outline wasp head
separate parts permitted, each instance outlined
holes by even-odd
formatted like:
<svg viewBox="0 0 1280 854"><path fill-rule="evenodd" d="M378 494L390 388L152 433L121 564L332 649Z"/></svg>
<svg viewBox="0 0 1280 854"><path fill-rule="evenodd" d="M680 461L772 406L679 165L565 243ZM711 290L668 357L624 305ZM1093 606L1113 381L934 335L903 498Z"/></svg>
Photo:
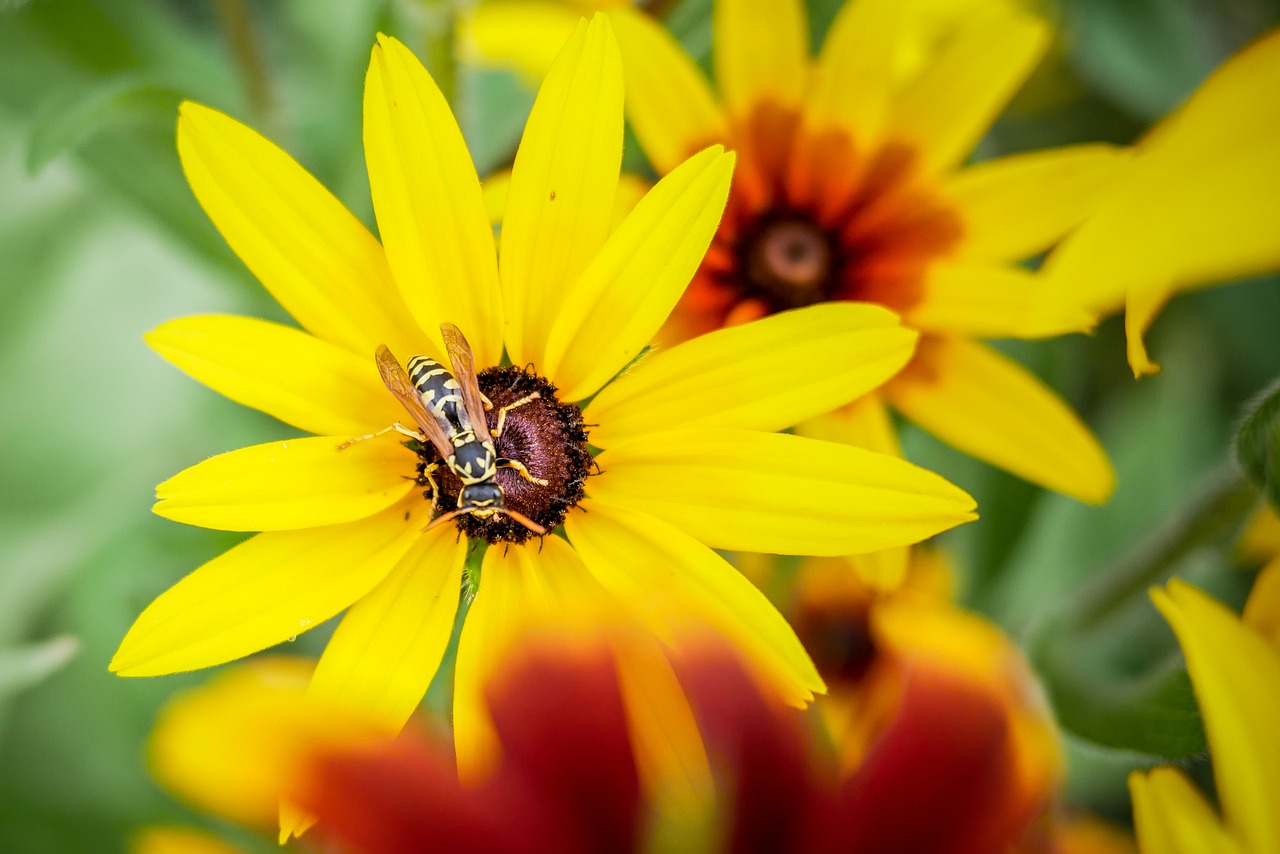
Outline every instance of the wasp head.
<svg viewBox="0 0 1280 854"><path fill-rule="evenodd" d="M505 498L502 488L492 480L478 483L464 485L459 495L458 509L466 511L470 515L483 519L491 517L505 508Z"/></svg>

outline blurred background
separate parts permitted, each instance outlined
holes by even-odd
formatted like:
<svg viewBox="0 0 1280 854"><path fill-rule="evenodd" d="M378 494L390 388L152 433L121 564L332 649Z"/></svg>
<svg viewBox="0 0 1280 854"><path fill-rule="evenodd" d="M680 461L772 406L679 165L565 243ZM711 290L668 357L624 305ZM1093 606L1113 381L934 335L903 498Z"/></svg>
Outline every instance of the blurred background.
<svg viewBox="0 0 1280 854"><path fill-rule="evenodd" d="M450 93L481 175L508 165L533 96L528 83L510 71L469 66L453 59L454 18L463 4L434 0L0 0L0 574L0 852L118 852L141 825L178 822L220 828L252 851L276 847L192 812L155 785L146 771L145 738L164 700L210 674L125 681L107 673L107 661L140 609L179 578L242 537L175 525L149 513L155 483L214 453L290 435L289 428L205 390L146 349L141 334L171 317L216 311L285 319L204 217L182 178L173 140L177 104L188 97L227 111L277 141L373 228L361 147L359 98L375 32L393 33L415 49ZM1245 402L1268 384L1280 366L1280 281L1268 277L1178 297L1148 339L1165 372L1136 384L1126 366L1122 326L1113 318L1091 335L1006 347L1060 390L1098 431L1119 472L1119 489L1108 505L1096 509L1039 490L914 433L906 437L908 455L974 493L984 518L946 538L962 570L963 600L1030 645L1047 611L1067 593L1146 547L1228 459L1233 426ZM1060 25L1056 51L979 149L979 157L1081 141L1130 142L1189 93L1222 59L1280 21L1280 0L1060 0L1042 9ZM1067 799L1122 823L1129 821L1124 775L1144 758L1120 736L1104 744L1066 713L1063 720L1071 763ZM1084 667L1137 678L1172 654L1172 636L1141 596L1115 627L1078 654ZM1224 548L1185 555L1179 570L1238 606L1249 581ZM658 4L691 53L706 60L710 42L710 0ZM841 0L808 3L816 45ZM317 653L329 626L300 637L290 652ZM647 175L642 153L629 143L625 167Z"/></svg>

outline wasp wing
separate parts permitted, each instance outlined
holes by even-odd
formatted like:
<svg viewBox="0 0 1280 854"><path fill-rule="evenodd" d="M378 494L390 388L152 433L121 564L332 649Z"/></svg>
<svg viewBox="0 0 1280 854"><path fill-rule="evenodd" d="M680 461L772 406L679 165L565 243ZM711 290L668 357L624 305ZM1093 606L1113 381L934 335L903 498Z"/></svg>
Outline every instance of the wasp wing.
<svg viewBox="0 0 1280 854"><path fill-rule="evenodd" d="M402 365L385 345L379 345L375 357L378 369L385 386L397 398L412 417L420 429L429 439L442 459L446 459L455 452L444 426L430 413Z"/></svg>
<svg viewBox="0 0 1280 854"><path fill-rule="evenodd" d="M472 351L462 332L454 324L446 322L441 325L442 334L454 375L460 386L465 409L478 438L484 441L491 441L486 412L480 390Z"/></svg>

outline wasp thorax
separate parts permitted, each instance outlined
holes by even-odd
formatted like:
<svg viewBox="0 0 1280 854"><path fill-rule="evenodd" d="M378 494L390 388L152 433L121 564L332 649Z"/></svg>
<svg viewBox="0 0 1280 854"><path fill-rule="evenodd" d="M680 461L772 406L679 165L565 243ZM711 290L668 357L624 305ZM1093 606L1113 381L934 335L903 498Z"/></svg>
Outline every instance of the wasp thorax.
<svg viewBox="0 0 1280 854"><path fill-rule="evenodd" d="M749 285L778 309L795 308L827 299L834 288L837 271L837 253L835 242L820 226L802 216L769 217L742 243L742 264Z"/></svg>
<svg viewBox="0 0 1280 854"><path fill-rule="evenodd" d="M498 498L503 508L520 514L549 531L561 524L569 510L581 500L592 462L580 407L558 401L555 386L535 373L515 367L486 368L478 374L478 387L494 406L486 414L490 434L500 428L500 434L492 438L497 457L524 466L530 477L526 477L515 467L498 466L493 482L502 494L483 498ZM458 515L453 521L465 536L493 542L521 543L537 535L506 513L481 511ZM457 509L464 485L452 470L438 465L432 476L441 491L437 501L441 512ZM419 474L440 460L433 448L420 450Z"/></svg>

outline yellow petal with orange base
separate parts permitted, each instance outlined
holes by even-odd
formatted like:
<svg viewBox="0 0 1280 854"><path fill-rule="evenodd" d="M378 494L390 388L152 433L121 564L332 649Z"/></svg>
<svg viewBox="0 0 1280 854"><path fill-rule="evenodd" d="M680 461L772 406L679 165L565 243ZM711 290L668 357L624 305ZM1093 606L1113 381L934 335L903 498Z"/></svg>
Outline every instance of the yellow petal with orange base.
<svg viewBox="0 0 1280 854"><path fill-rule="evenodd" d="M375 213L392 272L406 304L438 354L444 351L439 326L446 321L456 324L467 337L480 366L497 365L502 353L502 311L492 230L488 222L476 172L454 116L434 81L412 52L396 39L380 35L374 48L364 87L364 147ZM404 360L412 353L397 353Z"/></svg>
<svg viewBox="0 0 1280 854"><path fill-rule="evenodd" d="M717 0L713 10L713 61L717 83L727 110L734 121L743 121L760 103L796 110L803 100L809 72L808 32L803 5L799 0Z"/></svg>
<svg viewBox="0 0 1280 854"><path fill-rule="evenodd" d="M403 447L397 433L338 449L344 438L326 437L301 438L249 447L215 456L166 480L156 488L158 502L152 509L157 515L187 524L228 531L270 531L317 527L353 521L375 514L403 498L415 486L412 477L418 457Z"/></svg>
<svg viewBox="0 0 1280 854"><path fill-rule="evenodd" d="M406 416L379 379L371 351L363 357L295 329L257 319L220 315L184 317L164 323L143 337L157 353L200 382L236 402L260 410L288 424L315 434L354 436L372 432Z"/></svg>
<svg viewBox="0 0 1280 854"><path fill-rule="evenodd" d="M659 329L691 280L716 230L727 198L735 157L714 146L694 156L660 181L641 201L613 234L592 262L563 295L560 312L554 321L541 370L560 387L562 400L580 400L597 391L635 357Z"/></svg>
<svg viewBox="0 0 1280 854"><path fill-rule="evenodd" d="M530 115L515 160L501 235L500 268L507 326L505 341L513 364L543 364L552 326L575 281L603 246L610 233L622 153L623 93L621 62L608 18L599 14L588 24L581 21L545 79Z"/></svg>
<svg viewBox="0 0 1280 854"><path fill-rule="evenodd" d="M728 427L776 431L829 411L876 388L905 365L913 353L917 333L901 326L896 315L876 305L838 301L785 312L747 324L718 330L646 356L598 394L584 412L587 423L599 424L591 433L591 443L602 448L631 437L675 428L713 430Z"/></svg>
<svg viewBox="0 0 1280 854"><path fill-rule="evenodd" d="M392 280L381 245L361 223L313 177L282 150L246 126L215 110L187 101L179 108L178 147L185 174L198 200L233 249L283 307L316 336L360 355L372 354L378 343L402 346L420 336Z"/></svg>
<svg viewBox="0 0 1280 854"><path fill-rule="evenodd" d="M356 522L313 529L261 533L196 569L152 602L135 621L112 660L109 669L123 676L150 676L199 669L243 657L305 632L352 604L383 579L413 542L429 519L430 504L413 494L380 513Z"/></svg>
<svg viewBox="0 0 1280 854"><path fill-rule="evenodd" d="M1106 502L1114 488L1115 474L1099 442L1064 401L1026 369L987 346L963 338L922 337L916 359L885 388L888 402L912 421L954 447L1040 485L1090 503Z"/></svg>
<svg viewBox="0 0 1280 854"><path fill-rule="evenodd" d="M843 4L827 32L807 94L803 111L804 126L811 135L830 130L844 133L856 147L866 150L876 142L893 94L896 56L901 49L900 29L904 4L898 0L859 0Z"/></svg>
<svg viewBox="0 0 1280 854"><path fill-rule="evenodd" d="M623 7L609 13L616 30L622 58L626 84L626 106L628 118L646 156L659 174L669 173L692 154L712 144L729 142L730 134L726 117L702 72L670 33L647 15Z"/></svg>
<svg viewBox="0 0 1280 854"><path fill-rule="evenodd" d="M589 495L614 505L657 516L714 548L782 554L840 555L871 551L913 543L975 518L973 498L939 476L899 459L848 446L821 442L796 436L727 429L712 432L680 430L634 437L610 447L597 458L603 472L588 483Z"/></svg>
<svg viewBox="0 0 1280 854"><path fill-rule="evenodd" d="M468 545L451 526L444 526L424 533L384 579L351 607L337 627L318 664L307 694L327 705L347 707L391 736L399 732L420 702L435 675L451 637L459 602L459 583Z"/></svg>

